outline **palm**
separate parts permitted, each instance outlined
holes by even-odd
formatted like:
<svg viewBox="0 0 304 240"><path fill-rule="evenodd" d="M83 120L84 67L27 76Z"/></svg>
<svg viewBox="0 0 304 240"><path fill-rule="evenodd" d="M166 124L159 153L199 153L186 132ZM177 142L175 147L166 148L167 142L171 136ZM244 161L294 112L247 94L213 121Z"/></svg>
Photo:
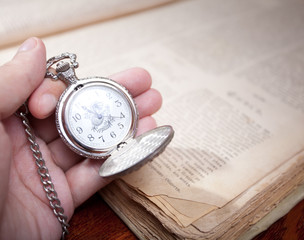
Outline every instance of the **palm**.
<svg viewBox="0 0 304 240"><path fill-rule="evenodd" d="M53 215L48 202L37 172L37 168L35 161L29 148L29 144L26 138L24 130L21 124L21 120L14 117L12 117L4 122L5 127L11 139L18 140L10 143L10 149L1 149L2 152L11 150L12 156L10 170L9 188L7 193L3 217L5 221L4 231L12 230L18 228L18 231L14 232L16 235L11 237L17 239L21 239L25 236L31 236L31 239L58 239L61 233L61 229L57 219ZM47 144L39 138L37 138L45 159L47 166L51 168L50 173L56 183L60 178L60 183L55 186L66 212L70 217L73 212L74 205L72 200L71 193L64 171L60 167L54 166L54 160L51 156L51 151Z"/></svg>
<svg viewBox="0 0 304 240"><path fill-rule="evenodd" d="M51 209L37 171L37 166L33 157L21 120L12 114L30 94L34 90L29 100L29 108L33 116L29 118L36 135L36 140L39 145L59 198L68 218L71 218L75 208L81 204L99 189L106 185L110 180L98 176L98 170L102 162L98 160L84 159L68 149L59 137L56 128L53 114L55 106L47 102L41 102L43 95L50 92L58 98L65 86L62 82L54 82L48 79L44 80L38 78L44 75L45 64L39 67L35 66L28 71L36 70L37 74L27 75L36 77L35 84L24 90L24 85L33 80L28 79L20 85L9 89L14 92L7 91L3 86L7 86L1 81L0 95L3 101L0 101L0 147L1 156L0 167L0 239L59 239L62 229ZM156 126L154 119L150 116L160 108L162 98L158 92L150 88L151 80L148 73L140 69L132 69L112 76L113 79L121 83L128 89L135 99L139 112L138 134ZM39 64L44 57L43 46L42 42L38 40L38 46L31 52L22 53L18 58L22 58L22 54L32 54L31 59ZM4 80L8 77L19 77L12 75L15 69L10 70L11 66L0 67L0 73ZM17 102L12 100L12 96L20 96ZM24 63L20 61L19 69Z"/></svg>

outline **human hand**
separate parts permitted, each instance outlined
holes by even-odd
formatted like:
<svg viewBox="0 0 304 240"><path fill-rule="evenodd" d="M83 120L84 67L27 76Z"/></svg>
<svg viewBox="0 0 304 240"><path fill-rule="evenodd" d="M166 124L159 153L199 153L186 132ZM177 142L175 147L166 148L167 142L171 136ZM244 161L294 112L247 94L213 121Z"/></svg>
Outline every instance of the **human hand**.
<svg viewBox="0 0 304 240"><path fill-rule="evenodd" d="M29 97L28 107L32 115L30 122L35 131L39 145L62 206L65 211L65 215L70 219L76 207L82 203L101 188L108 184L110 180L100 177L98 173L101 164L100 160L84 159L70 150L61 140L56 129L54 117L54 111L57 100L65 88L64 82L44 78L46 63L46 56L44 44L41 40L32 37L21 46L12 61L0 67L0 150L1 154L0 167L0 239L59 239L61 235L61 226L51 210L39 177L34 159L20 119L13 114ZM109 77L125 86L133 96L138 108L140 121L138 127L138 134L153 128L157 125L151 115L161 107L161 96L157 91L151 88L151 77L145 70L134 68Z"/></svg>

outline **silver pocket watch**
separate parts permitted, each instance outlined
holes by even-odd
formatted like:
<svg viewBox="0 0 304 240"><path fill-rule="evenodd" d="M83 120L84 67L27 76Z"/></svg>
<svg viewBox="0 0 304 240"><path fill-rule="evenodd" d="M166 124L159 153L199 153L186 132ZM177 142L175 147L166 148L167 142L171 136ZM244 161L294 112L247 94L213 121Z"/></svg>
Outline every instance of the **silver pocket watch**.
<svg viewBox="0 0 304 240"><path fill-rule="evenodd" d="M99 159L106 159L102 165L99 172L100 176L105 177L123 175L138 168L162 152L169 143L173 137L174 132L171 126L164 126L156 128L141 135L135 138L138 121L138 113L134 100L127 90L121 85L110 79L102 77L91 77L80 79L76 77L74 69L78 67L75 54L65 53L52 58L47 61L47 72L45 76L56 80L59 79L65 82L68 86L59 99L56 109L56 124L59 134L68 147L80 155L88 158ZM50 72L49 68L57 62L56 70L56 74ZM69 58L69 62L61 60Z"/></svg>

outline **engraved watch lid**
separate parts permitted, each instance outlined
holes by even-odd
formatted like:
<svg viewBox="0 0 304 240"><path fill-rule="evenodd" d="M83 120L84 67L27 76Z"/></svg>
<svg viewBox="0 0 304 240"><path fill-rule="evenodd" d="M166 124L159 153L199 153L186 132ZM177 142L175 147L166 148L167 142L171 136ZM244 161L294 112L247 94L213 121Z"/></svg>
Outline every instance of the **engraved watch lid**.
<svg viewBox="0 0 304 240"><path fill-rule="evenodd" d="M133 138L124 143L121 144L121 148L118 148L101 166L99 171L99 175L103 177L118 176L124 175L139 168L150 160L159 155L163 151L173 138L174 132L173 128L167 125L166 126L162 126L149 131L135 138Z"/></svg>

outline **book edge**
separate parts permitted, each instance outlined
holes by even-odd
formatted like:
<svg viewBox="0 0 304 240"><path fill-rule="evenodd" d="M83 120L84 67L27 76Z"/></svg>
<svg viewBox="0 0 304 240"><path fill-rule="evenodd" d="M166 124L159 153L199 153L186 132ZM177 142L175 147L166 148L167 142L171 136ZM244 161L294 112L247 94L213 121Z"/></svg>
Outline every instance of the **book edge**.
<svg viewBox="0 0 304 240"><path fill-rule="evenodd" d="M266 230L275 222L284 216L294 207L301 201L304 199L304 183L300 185L291 193L279 203L278 204L275 208L266 215L259 221L251 227L243 234L237 239L239 240L245 240L254 238L256 236Z"/></svg>

